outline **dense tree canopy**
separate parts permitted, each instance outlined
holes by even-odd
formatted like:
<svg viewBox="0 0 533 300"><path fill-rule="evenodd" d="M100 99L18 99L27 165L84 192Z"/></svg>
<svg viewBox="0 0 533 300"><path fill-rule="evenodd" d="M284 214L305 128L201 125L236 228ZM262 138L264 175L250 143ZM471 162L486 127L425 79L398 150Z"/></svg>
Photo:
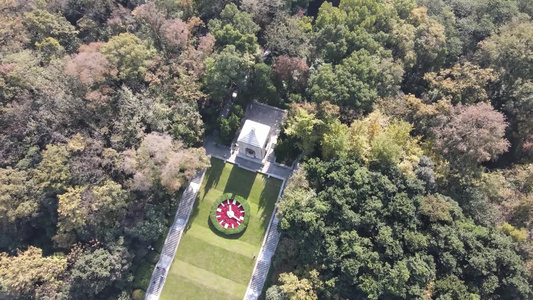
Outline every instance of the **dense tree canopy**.
<svg viewBox="0 0 533 300"><path fill-rule="evenodd" d="M457 203L448 197L438 194L425 194L421 181L409 179L399 173L395 167L374 171L349 160L341 160L329 163L312 160L293 179L287 188L280 204L281 227L298 245L298 252L294 258L300 266L308 266L318 270L319 283L309 274L301 273L299 280L294 274L280 276L281 290L291 299L298 299L298 293L311 289L320 296L328 298L337 297L353 299L376 299L392 297L473 298L489 299L501 296L517 299L526 299L530 291L527 281L526 270L509 237L496 230L476 225L464 217ZM295 283L300 280L299 287L289 287ZM492 257L488 265L485 257ZM308 294L311 300L317 298Z"/></svg>
<svg viewBox="0 0 533 300"><path fill-rule="evenodd" d="M533 282L533 79L532 0L345 0L335 1L279 0L35 1L0 1L0 299L140 299L158 255L147 250L149 245L160 244L176 210L181 190L192 176L210 164L202 145L205 139L230 145L249 104L255 101L286 109L289 115L273 148L277 162L288 164L300 160L278 207L282 238L275 255L271 280L265 284L266 299L531 299Z"/></svg>
<svg viewBox="0 0 533 300"><path fill-rule="evenodd" d="M316 73L312 73L309 82L310 87L309 92L312 100L317 102L330 101L339 105L351 107L365 111L371 111L375 100L379 97L385 97L394 94L398 90L403 72L402 68L389 57L383 57L380 55L371 55L367 50L360 50L353 53L340 64L335 66L328 64L321 65Z"/></svg>

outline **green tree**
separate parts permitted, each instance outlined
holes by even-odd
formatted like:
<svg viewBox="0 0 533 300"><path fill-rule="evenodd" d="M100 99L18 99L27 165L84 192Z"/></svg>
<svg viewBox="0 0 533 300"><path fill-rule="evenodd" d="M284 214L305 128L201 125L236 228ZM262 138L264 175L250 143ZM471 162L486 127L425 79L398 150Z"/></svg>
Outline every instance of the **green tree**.
<svg viewBox="0 0 533 300"><path fill-rule="evenodd" d="M307 57L309 50L312 27L310 18L305 16L296 15L294 16L290 16L286 14L278 14L271 24L266 25L265 33L268 47L273 48L275 53L303 58Z"/></svg>
<svg viewBox="0 0 533 300"><path fill-rule="evenodd" d="M322 122L316 118L315 114L309 113L303 109L298 108L293 116L289 118L287 128L286 126L285 133L289 136L291 136L297 139L296 145L300 150L308 153L312 153L319 139L318 128Z"/></svg>
<svg viewBox="0 0 533 300"><path fill-rule="evenodd" d="M350 57L344 60L340 65L334 66L330 64L324 64L320 66L316 72L311 74L309 81L309 93L312 100L318 102L329 101L340 106L345 106L361 110L367 112L371 111L375 100L379 97L384 97L395 94L398 89L403 73L402 67L391 58L378 55L371 55L367 50L360 50L352 53Z"/></svg>
<svg viewBox="0 0 533 300"><path fill-rule="evenodd" d="M77 37L78 32L62 15L55 15L41 9L37 9L24 14L23 22L27 28L31 36L31 43L35 45L39 42L43 42L47 38L53 38L59 42L67 51L72 52L76 50L79 45L79 41Z"/></svg>
<svg viewBox="0 0 533 300"><path fill-rule="evenodd" d="M289 182L279 205L280 226L286 236L297 241L296 272L303 272L305 268L317 268L319 281L325 283L316 290L318 298L331 298L335 296L350 299L412 298L428 296L458 298L468 296L479 299L506 297L525 300L531 292L527 279L526 269L513 241L495 229L476 225L464 216L457 203L451 199L437 194L426 198L422 182L407 177L400 172L395 165L379 166L380 171L371 170L351 160L337 160L326 162L312 159ZM453 284L445 283L454 276L461 279Z"/></svg>
<svg viewBox="0 0 533 300"><path fill-rule="evenodd" d="M46 149L42 153L42 160L37 167L35 177L36 181L42 186L52 192L59 192L64 191L69 184L71 179L69 164L70 154L64 145L47 145Z"/></svg>
<svg viewBox="0 0 533 300"><path fill-rule="evenodd" d="M216 44L219 49L223 49L229 45L233 45L238 51L255 54L257 47L257 39L256 34L260 29L258 25L254 23L251 15L245 12L239 10L235 4L232 3L227 5L222 11L219 19L214 19L209 22L209 26L210 32L216 37Z"/></svg>
<svg viewBox="0 0 533 300"><path fill-rule="evenodd" d="M243 118L244 114L243 109L238 105L234 105L228 117L226 118L219 118L219 138L222 143L226 145L230 146L232 141L234 138L236 133L240 126L242 117Z"/></svg>
<svg viewBox="0 0 533 300"><path fill-rule="evenodd" d="M117 120L114 121L113 132L111 139L113 145L115 149L121 150L133 147L138 147L145 134L146 128L150 123L150 116L153 112L155 104L152 99L144 95L134 94L127 86L122 86L117 95L118 109Z"/></svg>
<svg viewBox="0 0 533 300"><path fill-rule="evenodd" d="M144 75L147 70L147 65L154 53L153 49L148 46L144 42L134 35L130 33L122 33L117 36L114 36L100 48L101 53L105 56L108 61L118 69L118 78L127 81L135 81L142 80Z"/></svg>
<svg viewBox="0 0 533 300"><path fill-rule="evenodd" d="M322 154L325 159L330 159L338 157L342 158L347 156L348 146L348 128L349 127L337 120L336 120L326 126L328 127L322 137L321 143L322 149Z"/></svg>
<svg viewBox="0 0 533 300"><path fill-rule="evenodd" d="M252 97L256 99L260 102L266 103L270 105L277 106L281 105L280 97L272 81L273 73L271 67L264 63L259 63L254 65L254 71L252 76L251 83L248 90Z"/></svg>
<svg viewBox="0 0 533 300"><path fill-rule="evenodd" d="M108 249L102 248L93 249L89 248L85 249L77 258L71 270L71 278L72 282L70 294L72 297L83 298L94 298L107 287L112 286L120 281L125 279L125 273L130 266L131 256L120 240L117 244L113 245Z"/></svg>
<svg viewBox="0 0 533 300"><path fill-rule="evenodd" d="M253 58L249 55L239 53L233 45L230 45L225 48L218 54L212 57L207 58L205 62L204 89L215 99L220 99L228 93L228 88L232 87L236 87L242 90L246 87L247 80L247 76L251 73L254 62Z"/></svg>
<svg viewBox="0 0 533 300"><path fill-rule="evenodd" d="M143 219L138 222L134 227L125 229L126 234L141 241L145 243L153 243L157 241L161 235L165 231L166 225L166 221L165 216L163 212L160 208L150 204L146 204L145 211Z"/></svg>

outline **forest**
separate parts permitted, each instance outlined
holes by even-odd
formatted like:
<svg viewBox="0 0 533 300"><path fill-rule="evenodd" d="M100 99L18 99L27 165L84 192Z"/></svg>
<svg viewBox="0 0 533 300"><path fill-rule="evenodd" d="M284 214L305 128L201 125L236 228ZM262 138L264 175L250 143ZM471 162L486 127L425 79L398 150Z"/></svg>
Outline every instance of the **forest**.
<svg viewBox="0 0 533 300"><path fill-rule="evenodd" d="M202 144L206 137L215 136L220 144L231 144L247 104L256 101L288 110L288 117L275 150L278 162L290 165L298 160L299 167L287 184L277 209L282 235L262 298L269 300L330 299L530 299L533 295L533 17L531 0L153 0L0 0L0 299L77 299L142 300L156 259L151 248L164 240L185 185L198 171L211 165ZM228 118L219 117L223 107L230 107Z"/></svg>

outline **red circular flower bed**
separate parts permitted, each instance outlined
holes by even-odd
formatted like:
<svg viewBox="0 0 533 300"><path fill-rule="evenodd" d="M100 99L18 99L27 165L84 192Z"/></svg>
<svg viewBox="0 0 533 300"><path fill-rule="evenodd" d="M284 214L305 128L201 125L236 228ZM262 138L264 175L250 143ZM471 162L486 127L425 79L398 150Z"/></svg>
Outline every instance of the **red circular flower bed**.
<svg viewBox="0 0 533 300"><path fill-rule="evenodd" d="M223 228L230 229L236 228L240 226L243 222L245 218L245 210L242 204L238 201L234 199L227 199L219 204L216 211L216 220Z"/></svg>

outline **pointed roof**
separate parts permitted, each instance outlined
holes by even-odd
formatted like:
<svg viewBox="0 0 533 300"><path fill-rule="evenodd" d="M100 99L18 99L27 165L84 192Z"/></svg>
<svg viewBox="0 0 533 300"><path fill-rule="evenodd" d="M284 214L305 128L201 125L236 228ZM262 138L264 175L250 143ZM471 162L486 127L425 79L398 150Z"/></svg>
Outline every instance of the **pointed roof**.
<svg viewBox="0 0 533 300"><path fill-rule="evenodd" d="M238 139L238 143L243 143L254 146L262 148L265 144L269 136L270 132L270 126L249 120L246 120L239 135Z"/></svg>

